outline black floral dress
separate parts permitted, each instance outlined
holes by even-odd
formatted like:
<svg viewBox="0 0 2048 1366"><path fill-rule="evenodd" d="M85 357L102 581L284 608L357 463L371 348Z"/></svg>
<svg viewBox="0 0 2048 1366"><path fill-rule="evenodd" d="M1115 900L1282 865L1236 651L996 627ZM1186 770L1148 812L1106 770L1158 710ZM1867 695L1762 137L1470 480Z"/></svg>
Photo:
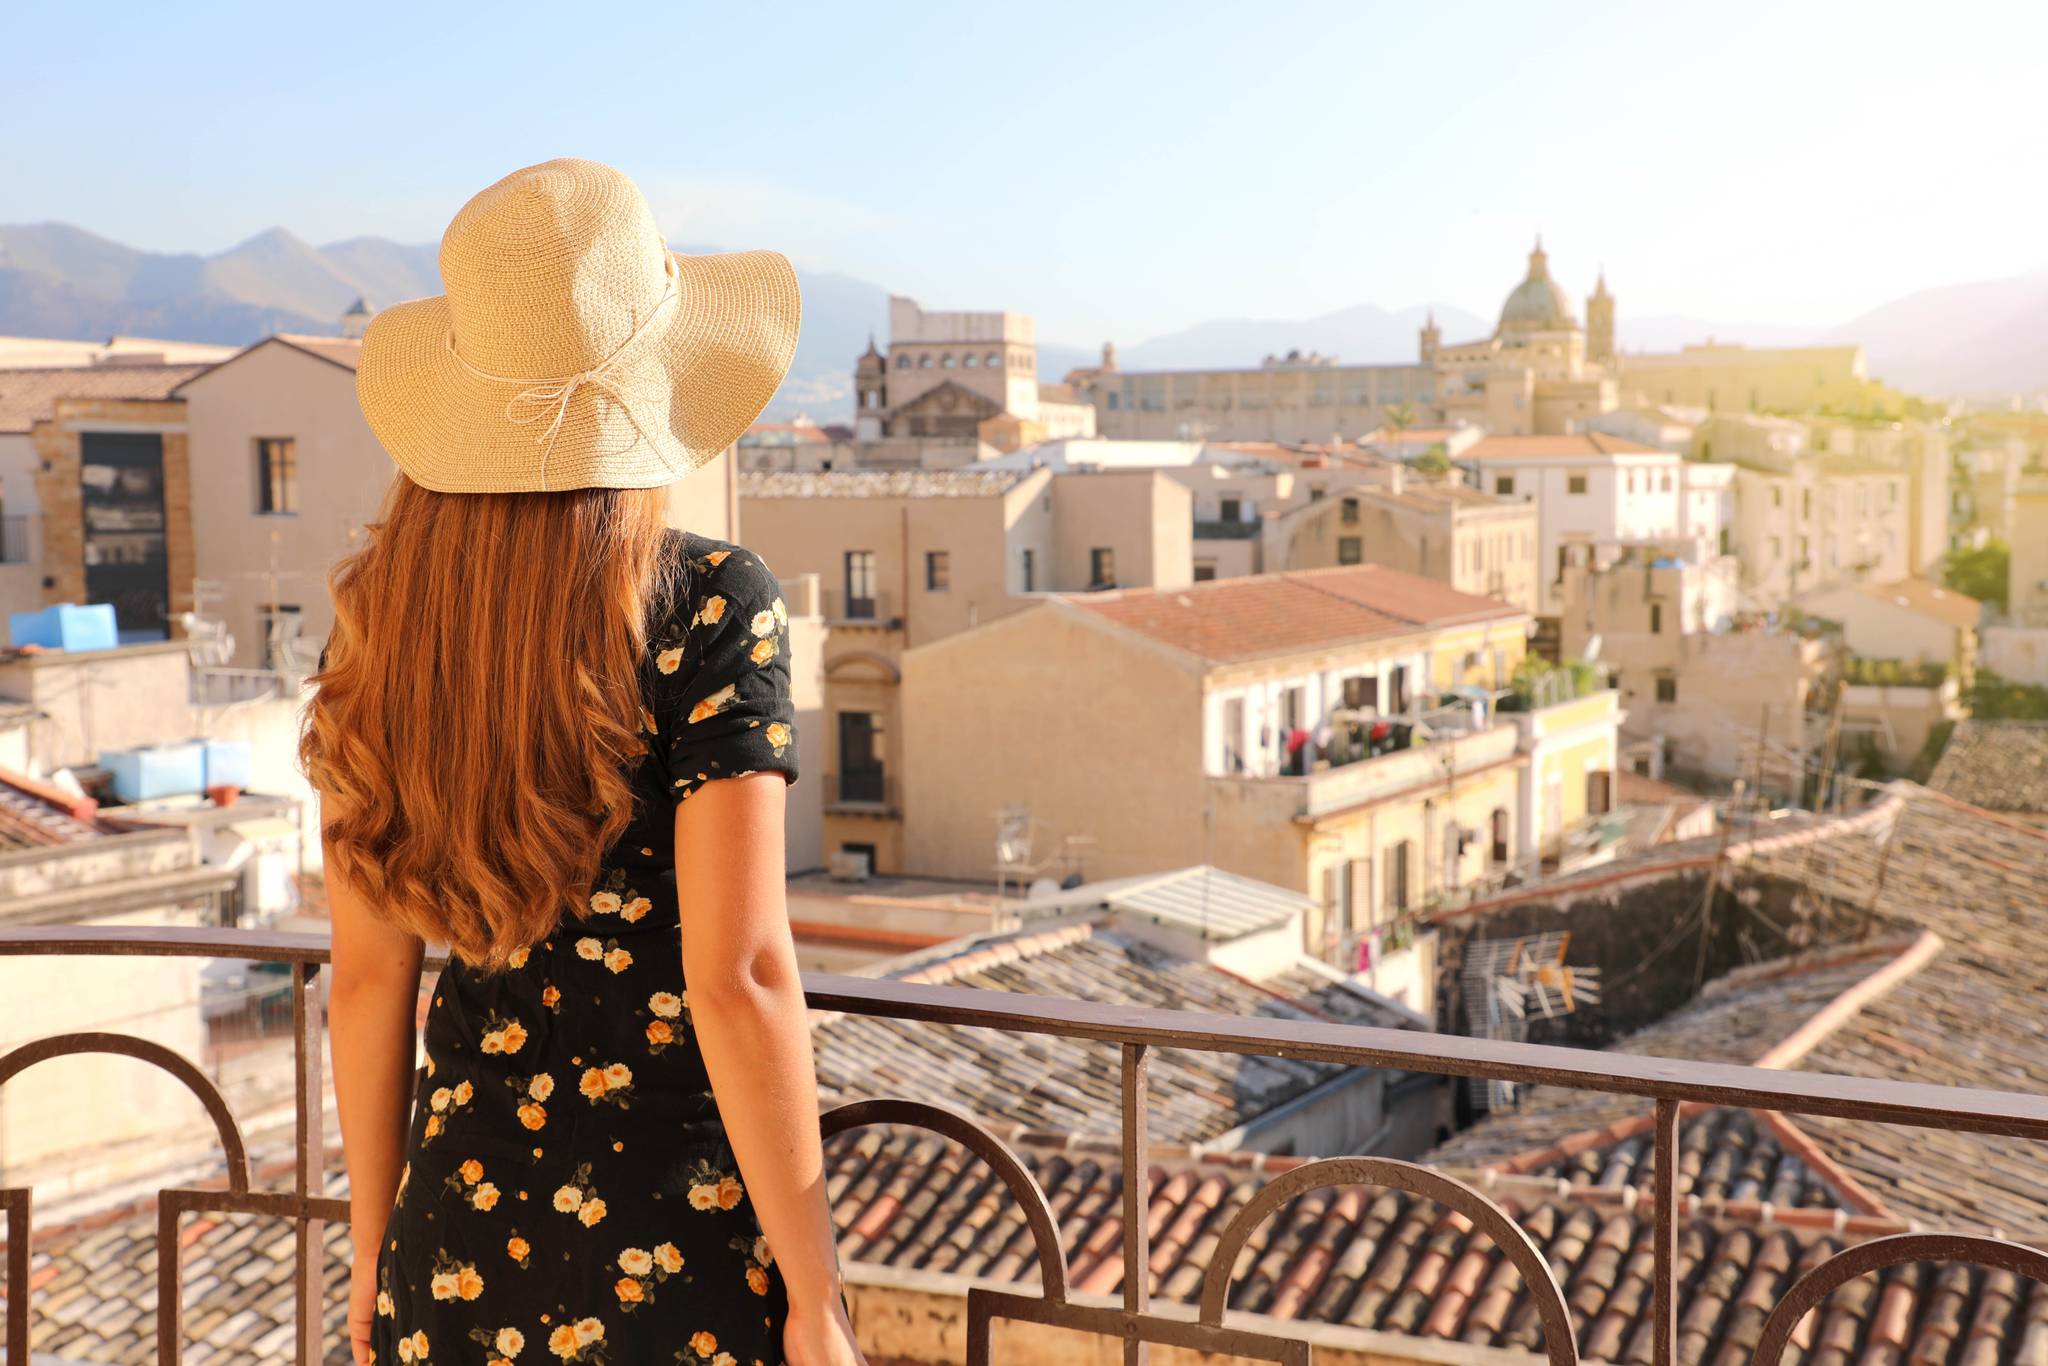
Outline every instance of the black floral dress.
<svg viewBox="0 0 2048 1366"><path fill-rule="evenodd" d="M378 1363L634 1366L773 1366L783 1360L784 1287L738 1173L694 1036L681 964L673 839L675 806L710 780L768 770L795 779L796 751L788 684L786 610L770 571L747 550L674 532L686 569L672 609L651 637L644 681L649 752L635 772L636 818L608 855L584 911L494 975L454 961L441 975L424 1026L425 1055L405 1168L379 1260L374 1344Z"/></svg>

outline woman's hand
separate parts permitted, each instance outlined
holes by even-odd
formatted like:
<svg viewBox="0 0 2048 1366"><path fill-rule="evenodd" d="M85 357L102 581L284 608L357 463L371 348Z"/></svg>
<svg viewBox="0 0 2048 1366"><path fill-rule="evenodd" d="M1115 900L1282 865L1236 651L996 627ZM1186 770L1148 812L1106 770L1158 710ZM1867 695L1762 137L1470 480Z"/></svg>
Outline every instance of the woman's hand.
<svg viewBox="0 0 2048 1366"><path fill-rule="evenodd" d="M784 1354L787 1366L867 1366L842 1304L835 1300L823 1308L803 1312L792 1306L786 1321L783 1336Z"/></svg>
<svg viewBox="0 0 2048 1366"><path fill-rule="evenodd" d="M371 1346L371 1332L376 1310L377 1284L375 1244L368 1249L369 1256L363 1255L364 1249L358 1248L352 1262L348 1322L349 1339L354 1366L373 1366L374 1358Z"/></svg>

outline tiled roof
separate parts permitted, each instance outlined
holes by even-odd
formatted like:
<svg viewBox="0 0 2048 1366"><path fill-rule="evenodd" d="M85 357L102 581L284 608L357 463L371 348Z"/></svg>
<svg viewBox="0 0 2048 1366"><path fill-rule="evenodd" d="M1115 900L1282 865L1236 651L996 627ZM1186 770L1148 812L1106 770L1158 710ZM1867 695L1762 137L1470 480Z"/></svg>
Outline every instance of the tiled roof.
<svg viewBox="0 0 2048 1366"><path fill-rule="evenodd" d="M1268 1318L1267 1332L1310 1323L1409 1335L1443 1344L1542 1351L1539 1323L1519 1275L1466 1219L1404 1192L1351 1187L1309 1193L1283 1206L1252 1235L1238 1264L1229 1307ZM1035 1285L1036 1261L1021 1211L985 1166L953 1143L919 1131L870 1127L827 1144L827 1187L859 1322L871 1267L951 1278L962 1301L971 1279ZM1914 1362L2030 1366L2048 1352L2048 1289L1997 1271L1957 1266L1893 1268L1849 1283L1823 1304L1785 1359L1815 1365ZM1889 1221L1736 1202L1684 1201L1677 1235L1679 1361L1745 1362L1771 1306L1799 1276L1846 1245L1905 1230ZM1645 1194L1630 1187L1561 1191L1551 1180L1498 1178L1487 1191L1530 1235L1561 1285L1585 1361L1648 1363L1652 1228ZM138 1212L93 1226L39 1230L33 1265L32 1349L115 1366L154 1364L155 1219ZM283 1361L292 1350L291 1225L272 1219L200 1216L185 1222L186 1362L198 1366ZM1200 1156L1161 1146L1151 1160L1152 1293L1162 1302L1193 1304L1221 1229L1268 1182L1305 1159L1236 1153ZM1119 1291L1122 1166L1112 1143L1020 1141L1012 1145L1046 1194L1070 1261L1070 1284L1081 1294ZM325 1342L341 1350L349 1258L344 1225L326 1227Z"/></svg>
<svg viewBox="0 0 2048 1366"><path fill-rule="evenodd" d="M1930 788L1966 803L1994 810L2048 815L2048 723L1965 719L1957 725L1928 781Z"/></svg>
<svg viewBox="0 0 2048 1366"><path fill-rule="evenodd" d="M358 368L362 344L360 339L320 335L279 333L275 339L295 348L332 362L352 371Z"/></svg>
<svg viewBox="0 0 2048 1366"><path fill-rule="evenodd" d="M1923 578L1909 577L1886 583L1867 583L1860 585L1861 591L1870 597L1959 628L1975 628L1981 614L1981 603L1954 590L1938 586Z"/></svg>
<svg viewBox="0 0 2048 1366"><path fill-rule="evenodd" d="M739 495L751 498L965 498L1001 496L1030 474L1023 470L920 470L817 471L813 472L742 472L739 476Z"/></svg>
<svg viewBox="0 0 2048 1366"><path fill-rule="evenodd" d="M1435 628L1520 617L1522 611L1499 600L1462 593L1445 584L1377 564L1208 581L1177 589L1130 590L1070 596L1067 602L1121 627L1217 663L1249 661L1372 639L1397 637Z"/></svg>
<svg viewBox="0 0 2048 1366"><path fill-rule="evenodd" d="M1517 460L1559 458L1582 458L1592 460L1615 455L1670 455L1664 450L1605 433L1591 432L1573 435L1491 436L1483 438L1456 458L1460 461Z"/></svg>
<svg viewBox="0 0 2048 1366"><path fill-rule="evenodd" d="M1466 1219L1404 1192L1351 1187L1307 1193L1274 1213L1251 1238L1238 1262L1229 1307L1287 1322L1328 1323L1476 1346L1542 1351L1540 1325L1519 1275ZM978 1162L944 1141L909 1132L870 1130L833 1141L827 1189L849 1261L1002 1281L1026 1281L1036 1270L1030 1241L1013 1201ZM2048 1348L2048 1289L2004 1273L1951 1265L1932 1275L1910 1266L1852 1281L1824 1304L1786 1361L2032 1363ZM1678 1232L1679 1361L1745 1362L1772 1306L1797 1278L1849 1243L1904 1230L1896 1223L1834 1214L1687 1201ZM1554 1182L1508 1178L1489 1192L1530 1234L1562 1287L1584 1360L1649 1363L1653 1228L1646 1199L1635 1188L1561 1192ZM1151 1172L1152 1288L1159 1300L1194 1303L1220 1230L1271 1179L1303 1159L1236 1155L1188 1159L1158 1153ZM1071 1149L1025 1144L1020 1153L1047 1195L1069 1256L1075 1290L1111 1295L1120 1288L1121 1163L1107 1147Z"/></svg>
<svg viewBox="0 0 2048 1366"><path fill-rule="evenodd" d="M97 840L116 831L96 815L96 804L91 798L79 798L21 775L0 770L0 853L37 848L51 848Z"/></svg>
<svg viewBox="0 0 2048 1366"><path fill-rule="evenodd" d="M53 417L57 400L68 398L114 400L159 400L169 397L176 386L207 368L202 365L111 364L87 367L0 370L0 433L27 433L35 422Z"/></svg>
<svg viewBox="0 0 2048 1366"><path fill-rule="evenodd" d="M1856 974L1888 971L1880 961L1826 963L1827 948L1808 959L1736 973L1693 1003L1617 1045L1622 1051L1711 1060L1770 1061L1814 1071L2041 1094L2048 1086L2048 956L2040 952L2041 908L2048 903L2048 832L1902 783L1888 800L1890 817L1804 824L1793 836L1818 835L1818 842L1783 841L1738 865L1804 883L1812 895L1863 910L1873 925L1897 935L1938 936L1938 952L1923 938L1897 960L1883 991L1859 990ZM1772 1131L1852 1207L1864 1196L1890 1214L1929 1226L2048 1239L2048 1164L2032 1141L1804 1115ZM1601 1097L1535 1088L1514 1113L1490 1118L1443 1145L1436 1158L1461 1165L1495 1164L1589 1179L1591 1168L1626 1159L1606 1151L1624 1135L1599 1129L1639 1122L1641 1113ZM1557 884L1580 896L1592 883L1574 878ZM1717 1131L1740 1139L1741 1128L1717 1117ZM1695 903L1698 889L1687 882L1681 895ZM1789 1039L1798 1056L1782 1055Z"/></svg>
<svg viewBox="0 0 2048 1366"><path fill-rule="evenodd" d="M1120 1059L1115 1048L1086 1041L846 1014L821 1019L813 1033L820 1088L827 1101L873 1096L941 1096L956 1107L1044 1132L1114 1134L1119 1121ZM1302 979L1300 998L1199 961L1182 958L1114 931L1085 923L979 938L914 961L889 975L912 980L1123 1004L1295 1020L1374 1015L1373 1023L1402 1028L1416 1023L1404 1010L1347 988L1325 999L1329 981ZM1151 1065L1154 1132L1165 1142L1200 1142L1217 1138L1347 1071L1339 1064L1161 1049Z"/></svg>
<svg viewBox="0 0 2048 1366"><path fill-rule="evenodd" d="M1018 916L1087 909L1137 915L1207 939L1228 939L1283 924L1316 904L1301 893L1204 865L1091 883L1018 903L1013 909Z"/></svg>

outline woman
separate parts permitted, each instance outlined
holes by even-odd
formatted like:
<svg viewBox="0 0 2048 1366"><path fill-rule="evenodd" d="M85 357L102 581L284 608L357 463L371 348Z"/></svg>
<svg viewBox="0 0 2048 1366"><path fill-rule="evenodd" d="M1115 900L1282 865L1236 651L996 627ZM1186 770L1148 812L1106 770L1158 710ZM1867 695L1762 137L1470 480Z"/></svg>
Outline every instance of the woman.
<svg viewBox="0 0 2048 1366"><path fill-rule="evenodd" d="M509 175L465 205L442 241L443 296L381 313L364 337L357 386L366 418L400 469L378 524L333 576L336 615L301 750L321 794L334 949L329 1010L355 1242L349 1329L356 1363L440 1362L846 1366L859 1362L841 1289L823 1185L812 1054L782 892L783 786L795 776L784 605L769 571L746 550L665 529L666 485L726 448L757 415L789 366L800 315L794 274L778 254L672 257L637 189L615 170L560 160ZM415 1020L424 943L451 949L424 1019L425 1065L415 1078Z"/></svg>

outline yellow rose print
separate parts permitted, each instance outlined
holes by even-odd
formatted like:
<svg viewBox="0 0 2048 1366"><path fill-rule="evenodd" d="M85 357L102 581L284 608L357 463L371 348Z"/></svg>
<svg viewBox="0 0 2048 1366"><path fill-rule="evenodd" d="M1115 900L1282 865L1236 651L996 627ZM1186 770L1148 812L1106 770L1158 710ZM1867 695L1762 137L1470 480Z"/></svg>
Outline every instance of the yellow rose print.
<svg viewBox="0 0 2048 1366"><path fill-rule="evenodd" d="M724 550L709 552L705 558L705 563L708 568L715 568L724 562L732 552Z"/></svg>
<svg viewBox="0 0 2048 1366"><path fill-rule="evenodd" d="M486 1181L478 1184L471 1194L471 1206L480 1211L487 1212L495 1208L500 1198L501 1193L494 1183Z"/></svg>
<svg viewBox="0 0 2048 1366"><path fill-rule="evenodd" d="M681 1013L682 1001L679 996L668 992L657 992L649 997L648 1005L653 1014L664 1019L674 1019Z"/></svg>
<svg viewBox="0 0 2048 1366"><path fill-rule="evenodd" d="M592 912L598 914L616 914L621 910L622 900L615 892L602 891L593 894L589 899L589 907Z"/></svg>
<svg viewBox="0 0 2048 1366"><path fill-rule="evenodd" d="M516 970L524 968L529 960L530 954L530 948L522 948L515 951L508 960L510 967Z"/></svg>
<svg viewBox="0 0 2048 1366"><path fill-rule="evenodd" d="M630 1306L642 1302L646 1296L641 1281L630 1277L622 1277L615 1284L615 1293L622 1306Z"/></svg>
<svg viewBox="0 0 2048 1366"><path fill-rule="evenodd" d="M607 1206L601 1198L593 1198L584 1200L577 1212L577 1217L585 1227L593 1227L606 1216Z"/></svg>
<svg viewBox="0 0 2048 1366"><path fill-rule="evenodd" d="M778 596L773 602L770 609L779 625L786 627L788 622L788 613L784 600Z"/></svg>
<svg viewBox="0 0 2048 1366"><path fill-rule="evenodd" d="M730 1210L740 1202L743 1192L741 1184L735 1177L727 1176L720 1181L717 1196L719 1207L723 1210Z"/></svg>
<svg viewBox="0 0 2048 1366"><path fill-rule="evenodd" d="M704 600L691 624L693 627L697 625L715 625L723 619L726 607L726 600L720 595L711 595Z"/></svg>
<svg viewBox="0 0 2048 1366"><path fill-rule="evenodd" d="M529 1101L520 1104L517 1109L517 1117L524 1128L531 1131L538 1131L546 1125L547 1114L543 1105Z"/></svg>
<svg viewBox="0 0 2048 1366"><path fill-rule="evenodd" d="M623 948L614 948L605 953L603 960L606 967L615 974L625 971L633 961L631 953Z"/></svg>
<svg viewBox="0 0 2048 1366"><path fill-rule="evenodd" d="M583 1198L580 1189L573 1186L562 1186L556 1191L552 1201L557 1212L574 1213L582 1206Z"/></svg>
<svg viewBox="0 0 2048 1366"><path fill-rule="evenodd" d="M555 1084L551 1075L544 1073L535 1076L528 1082L527 1093L534 1101L545 1102L552 1096Z"/></svg>
<svg viewBox="0 0 2048 1366"><path fill-rule="evenodd" d="M476 1159L472 1158L464 1161L458 1169L464 1182L473 1185L482 1179L484 1172L481 1162Z"/></svg>
<svg viewBox="0 0 2048 1366"><path fill-rule="evenodd" d="M602 1324L596 1317L589 1317L578 1321L574 1326L577 1343L584 1345L604 1340L604 1329Z"/></svg>
<svg viewBox="0 0 2048 1366"><path fill-rule="evenodd" d="M594 937L583 937L576 942L576 951L579 957L591 961L597 961L603 957L604 951L602 943Z"/></svg>
<svg viewBox="0 0 2048 1366"><path fill-rule="evenodd" d="M527 1266L531 1251L531 1247L528 1241L522 1237L515 1235L507 1239L506 1251L509 1258L523 1268Z"/></svg>
<svg viewBox="0 0 2048 1366"><path fill-rule="evenodd" d="M672 1243L664 1242L653 1249L653 1257L663 1271L673 1274L681 1270L684 1260L678 1248Z"/></svg>
<svg viewBox="0 0 2048 1366"><path fill-rule="evenodd" d="M661 651L657 654L657 666L662 674L674 674L679 667L683 653L682 647L672 647Z"/></svg>
<svg viewBox="0 0 2048 1366"><path fill-rule="evenodd" d="M579 1353L579 1347L574 1328L565 1324L555 1328L550 1336L548 1346L552 1354L565 1361L574 1360Z"/></svg>
<svg viewBox="0 0 2048 1366"><path fill-rule="evenodd" d="M750 653L751 662L757 666L764 666L775 658L777 651L777 641L775 637L770 636L757 641Z"/></svg>
<svg viewBox="0 0 2048 1366"><path fill-rule="evenodd" d="M622 905L620 910L621 918L630 923L635 923L646 916L652 908L651 899L644 897L636 897Z"/></svg>
<svg viewBox="0 0 2048 1366"><path fill-rule="evenodd" d="M750 623L750 632L757 637L769 637L779 628L776 615L772 609L763 609L755 614Z"/></svg>
<svg viewBox="0 0 2048 1366"><path fill-rule="evenodd" d="M622 1251L618 1259L618 1265L620 1269L630 1275L640 1276L649 1274L653 1269L654 1257L648 1250L630 1247Z"/></svg>
<svg viewBox="0 0 2048 1366"><path fill-rule="evenodd" d="M543 989L541 998L544 1006L551 1010L558 1007L560 1000L560 990L551 984Z"/></svg>
<svg viewBox="0 0 2048 1366"><path fill-rule="evenodd" d="M429 1341L425 1332L421 1330L399 1340L397 1349L400 1361L404 1363L423 1362L429 1359Z"/></svg>
<svg viewBox="0 0 2048 1366"><path fill-rule="evenodd" d="M699 701L693 708L688 718L689 724L699 723L723 710L736 699L736 685L729 684Z"/></svg>
<svg viewBox="0 0 2048 1366"><path fill-rule="evenodd" d="M714 1334L700 1330L691 1337L689 1345L700 1357L708 1357L717 1351L717 1340Z"/></svg>

